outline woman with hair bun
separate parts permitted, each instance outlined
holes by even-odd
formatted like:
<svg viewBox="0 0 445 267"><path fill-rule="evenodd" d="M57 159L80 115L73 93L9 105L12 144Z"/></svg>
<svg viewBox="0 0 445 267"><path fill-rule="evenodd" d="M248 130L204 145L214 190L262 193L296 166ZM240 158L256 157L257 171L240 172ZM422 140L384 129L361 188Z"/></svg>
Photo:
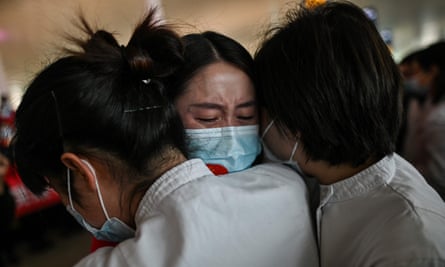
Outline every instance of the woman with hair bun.
<svg viewBox="0 0 445 267"><path fill-rule="evenodd" d="M144 21L136 28L128 44L122 47L109 32L102 30L94 31L84 23L87 40L73 38L82 51L73 51L48 66L36 76L27 88L16 114L16 133L12 142L15 164L24 183L36 194L42 194L48 186L56 190L69 211L95 238L119 243L116 247L102 247L84 258L75 266L173 266L290 267L311 265L301 263L301 255L311 255L313 251L299 242L300 229L294 225L308 208L299 205L304 196L292 170L285 167L275 168L265 166L260 170L253 169L248 175L230 174L223 178L215 176L200 158L187 160L185 135L181 120L166 93L172 90L174 74L184 64L182 39L168 27L153 20L155 12L151 11Z"/></svg>

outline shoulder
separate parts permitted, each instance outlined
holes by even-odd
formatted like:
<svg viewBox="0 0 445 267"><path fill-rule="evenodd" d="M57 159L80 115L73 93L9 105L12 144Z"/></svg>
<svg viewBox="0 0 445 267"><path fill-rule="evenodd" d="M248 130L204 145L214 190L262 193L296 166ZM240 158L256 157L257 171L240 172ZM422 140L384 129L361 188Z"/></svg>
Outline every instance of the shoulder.
<svg viewBox="0 0 445 267"><path fill-rule="evenodd" d="M242 172L232 174L234 177L239 176L249 176L262 177L265 179L272 178L278 181L284 182L299 183L304 184L303 178L299 173L295 171L290 167L284 164L278 163L262 163L246 170Z"/></svg>
<svg viewBox="0 0 445 267"><path fill-rule="evenodd" d="M74 266L77 267L96 267L105 266L109 267L128 266L128 263L125 256L121 252L121 250L116 247L103 247L90 254L82 259Z"/></svg>
<svg viewBox="0 0 445 267"><path fill-rule="evenodd" d="M301 175L288 166L278 163L263 163L240 172L231 173L218 177L221 183L232 186L241 187L257 187L275 189L282 188L288 190L298 191L301 194L307 194L307 187L303 178Z"/></svg>
<svg viewBox="0 0 445 267"><path fill-rule="evenodd" d="M388 184L396 194L398 194L400 198L412 211L420 221L431 220L438 220L445 224L445 203L434 189L427 183L425 179L412 165L402 158L395 154L396 171L393 178Z"/></svg>
<svg viewBox="0 0 445 267"><path fill-rule="evenodd" d="M281 164L267 163L269 164L261 164L243 171L231 173L219 176L204 176L184 184L165 198L163 208L169 207L176 209L185 206L202 205L199 203L206 203L206 205L216 207L222 205L236 211L239 207L239 203L244 203L246 209L248 205L252 210L260 203L267 203L271 206L284 204L289 205L301 205L308 202L308 191L305 183L299 174L288 167Z"/></svg>

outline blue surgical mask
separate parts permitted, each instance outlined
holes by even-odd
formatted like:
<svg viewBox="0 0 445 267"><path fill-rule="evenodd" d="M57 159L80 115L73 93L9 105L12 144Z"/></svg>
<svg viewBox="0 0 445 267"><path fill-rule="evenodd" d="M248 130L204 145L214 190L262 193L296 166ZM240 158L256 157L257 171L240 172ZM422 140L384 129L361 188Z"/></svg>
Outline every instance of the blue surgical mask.
<svg viewBox="0 0 445 267"><path fill-rule="evenodd" d="M100 204L105 216L107 219L100 229L98 229L89 224L75 208L74 208L71 195L70 172L67 167L67 179L68 189L69 205L66 206L67 210L78 222L81 225L95 237L96 239L106 241L116 242L120 242L130 238L134 237L135 233L134 229L133 229L117 218L115 217L110 218L104 204L100 189L94 168L90 164L88 161L82 160L87 166L93 174L94 176Z"/></svg>
<svg viewBox="0 0 445 267"><path fill-rule="evenodd" d="M243 126L216 128L196 129L186 129L186 133L188 140L189 155L193 158L199 158L208 164L218 164L223 166L230 172L235 172L244 170L250 167L261 151L261 147L258 135L258 125L252 125L250 126Z"/></svg>

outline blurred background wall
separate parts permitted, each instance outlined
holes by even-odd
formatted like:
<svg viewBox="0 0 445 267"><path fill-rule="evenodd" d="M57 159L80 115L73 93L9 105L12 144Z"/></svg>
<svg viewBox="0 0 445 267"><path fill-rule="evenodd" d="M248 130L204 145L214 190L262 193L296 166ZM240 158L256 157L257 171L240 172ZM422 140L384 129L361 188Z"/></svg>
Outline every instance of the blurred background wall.
<svg viewBox="0 0 445 267"><path fill-rule="evenodd" d="M277 22L287 9L301 1L266 0L124 0L0 0L0 93L8 92L14 105L19 102L23 89L32 77L58 53L57 48L64 44L60 35L66 32L73 32L72 22L81 9L89 22L119 34L118 38L121 43L126 43L133 28L151 4L161 5L161 13L168 21L178 25L182 33L197 31L214 30L228 35L243 43L253 54L261 38L261 33L272 23ZM412 50L420 48L445 36L445 0L408 1L402 0L352 0L362 8L369 7L375 12L377 26L388 39L396 61Z"/></svg>

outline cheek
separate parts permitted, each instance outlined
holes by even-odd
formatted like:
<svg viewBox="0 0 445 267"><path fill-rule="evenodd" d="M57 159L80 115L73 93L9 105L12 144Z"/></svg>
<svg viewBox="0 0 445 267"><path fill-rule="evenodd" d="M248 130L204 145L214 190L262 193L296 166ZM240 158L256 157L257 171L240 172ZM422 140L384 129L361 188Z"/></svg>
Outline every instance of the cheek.
<svg viewBox="0 0 445 267"><path fill-rule="evenodd" d="M182 122L185 129L192 129L201 128L192 115L188 113L182 113L184 114L180 114L180 117Z"/></svg>
<svg viewBox="0 0 445 267"><path fill-rule="evenodd" d="M192 115L188 112L187 111L187 103L184 103L181 98L177 101L176 100L175 106L182 122L185 129L190 128L190 129L197 128L195 125L194 127L195 121Z"/></svg>

